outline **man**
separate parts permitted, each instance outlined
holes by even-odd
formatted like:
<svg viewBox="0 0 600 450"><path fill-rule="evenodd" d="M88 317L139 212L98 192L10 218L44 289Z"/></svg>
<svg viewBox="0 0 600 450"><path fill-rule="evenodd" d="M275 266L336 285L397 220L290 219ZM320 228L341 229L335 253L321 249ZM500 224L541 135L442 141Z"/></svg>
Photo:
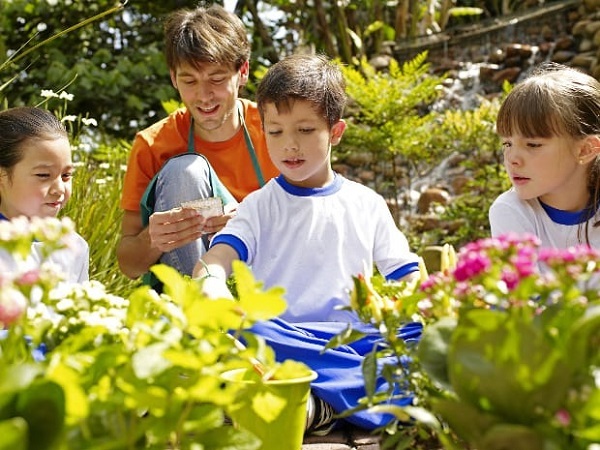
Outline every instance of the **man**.
<svg viewBox="0 0 600 450"><path fill-rule="evenodd" d="M237 202L279 173L268 156L259 115L255 103L238 98L238 91L248 82L250 46L244 24L238 17L217 5L189 10L177 10L167 18L165 25L166 58L173 85L178 91L185 107L137 134L133 143L124 182L121 206L124 210L122 222L122 236L117 249L117 258L122 272L132 279L146 273L151 266L159 262L175 267L182 273L191 275L194 265L206 250L206 237L222 228L235 212ZM215 188L221 181L227 188L222 196L226 214L208 218L193 208L181 208L181 202L216 196ZM147 187L156 174L154 211L146 226L140 212L140 202ZM210 166L216 171L219 179L214 179ZM206 159L197 156L200 152Z"/></svg>

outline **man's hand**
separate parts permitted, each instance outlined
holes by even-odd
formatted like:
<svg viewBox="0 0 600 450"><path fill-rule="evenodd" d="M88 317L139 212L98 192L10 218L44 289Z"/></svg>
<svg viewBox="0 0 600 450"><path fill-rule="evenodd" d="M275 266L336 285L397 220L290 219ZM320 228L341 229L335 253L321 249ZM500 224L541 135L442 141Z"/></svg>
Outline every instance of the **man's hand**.
<svg viewBox="0 0 600 450"><path fill-rule="evenodd" d="M204 234L213 234L221 230L225 225L235 214L235 210L229 211L227 214L205 218L196 210L192 208L181 208L177 207L165 212L156 212L150 216L148 228L152 247L158 249L164 253L175 249L194 241L198 239Z"/></svg>
<svg viewBox="0 0 600 450"><path fill-rule="evenodd" d="M206 219L193 209L177 207L165 212L156 212L151 215L149 219L148 231L152 247L158 249L162 252L168 252L201 238L202 234L205 233L204 228Z"/></svg>

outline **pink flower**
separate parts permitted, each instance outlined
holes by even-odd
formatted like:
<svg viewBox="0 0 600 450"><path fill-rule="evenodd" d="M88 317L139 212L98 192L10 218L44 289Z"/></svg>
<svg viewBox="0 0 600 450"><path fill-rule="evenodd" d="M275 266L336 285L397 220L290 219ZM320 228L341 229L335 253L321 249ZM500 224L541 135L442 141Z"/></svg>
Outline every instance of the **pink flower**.
<svg viewBox="0 0 600 450"><path fill-rule="evenodd" d="M24 273L16 280L19 285L23 285L30 286L36 284L39 280L40 279L39 272L38 270L31 270Z"/></svg>
<svg viewBox="0 0 600 450"><path fill-rule="evenodd" d="M512 270L504 270L502 273L501 279L503 280L506 285L508 290L510 291L514 290L519 283L521 279L518 273Z"/></svg>
<svg viewBox="0 0 600 450"><path fill-rule="evenodd" d="M10 286L3 286L0 290L0 323L3 327L7 327L20 318L25 311L27 306L27 299L20 291L9 285Z"/></svg>
<svg viewBox="0 0 600 450"><path fill-rule="evenodd" d="M474 277L486 271L491 266L491 262L485 254L478 251L468 251L459 256L459 260L456 268L454 272L454 276L458 282L465 281Z"/></svg>
<svg viewBox="0 0 600 450"><path fill-rule="evenodd" d="M561 409L556 412L555 417L555 418L559 424L565 427L568 426L571 422L571 417L568 411L564 409Z"/></svg>

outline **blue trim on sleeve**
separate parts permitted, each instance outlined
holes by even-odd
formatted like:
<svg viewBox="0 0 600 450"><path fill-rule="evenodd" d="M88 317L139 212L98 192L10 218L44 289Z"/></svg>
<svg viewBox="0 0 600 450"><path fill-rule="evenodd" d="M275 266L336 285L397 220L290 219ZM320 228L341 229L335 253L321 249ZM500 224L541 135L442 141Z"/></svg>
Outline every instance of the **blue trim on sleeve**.
<svg viewBox="0 0 600 450"><path fill-rule="evenodd" d="M413 262L404 265L386 276L386 280L397 280L403 278L403 277L419 270L419 262Z"/></svg>
<svg viewBox="0 0 600 450"><path fill-rule="evenodd" d="M233 248L237 253L240 260L247 263L248 261L248 251L247 247L241 239L234 235L230 234L220 234L215 236L211 242L209 249L210 248L217 244L224 244L229 246Z"/></svg>
<svg viewBox="0 0 600 450"><path fill-rule="evenodd" d="M304 197L311 197L309 196L320 197L334 194L340 190L342 186L344 178L338 174L334 174L334 179L331 183L324 187L318 188L310 188L302 187L291 184L281 175L275 178L276 182L288 193L295 196Z"/></svg>

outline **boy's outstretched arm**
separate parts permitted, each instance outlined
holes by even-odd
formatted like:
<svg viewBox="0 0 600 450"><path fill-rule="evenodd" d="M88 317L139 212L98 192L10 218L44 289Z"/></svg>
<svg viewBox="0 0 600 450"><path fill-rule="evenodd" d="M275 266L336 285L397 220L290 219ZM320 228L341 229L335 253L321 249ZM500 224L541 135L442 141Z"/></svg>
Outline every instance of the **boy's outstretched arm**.
<svg viewBox="0 0 600 450"><path fill-rule="evenodd" d="M227 286L227 280L232 271L232 262L239 259L239 255L231 246L224 244L217 244L208 251L196 265L193 272L193 278L198 278L203 280L203 290L204 294L211 298L232 298L232 295Z"/></svg>

